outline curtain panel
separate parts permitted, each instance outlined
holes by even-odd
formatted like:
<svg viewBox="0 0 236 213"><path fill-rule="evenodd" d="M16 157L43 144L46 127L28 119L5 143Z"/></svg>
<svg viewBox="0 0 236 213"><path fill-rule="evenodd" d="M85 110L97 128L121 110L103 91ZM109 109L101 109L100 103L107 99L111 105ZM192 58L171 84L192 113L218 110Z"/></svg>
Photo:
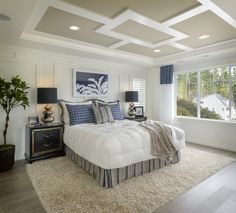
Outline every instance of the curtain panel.
<svg viewBox="0 0 236 213"><path fill-rule="evenodd" d="M171 125L173 124L174 112L174 91L173 78L174 66L172 65L167 65L169 66L164 66L160 67L160 117L160 121L162 121L164 123Z"/></svg>
<svg viewBox="0 0 236 213"><path fill-rule="evenodd" d="M172 84L173 82L173 73L174 69L173 65L168 65L166 66L162 66L160 69L160 84Z"/></svg>

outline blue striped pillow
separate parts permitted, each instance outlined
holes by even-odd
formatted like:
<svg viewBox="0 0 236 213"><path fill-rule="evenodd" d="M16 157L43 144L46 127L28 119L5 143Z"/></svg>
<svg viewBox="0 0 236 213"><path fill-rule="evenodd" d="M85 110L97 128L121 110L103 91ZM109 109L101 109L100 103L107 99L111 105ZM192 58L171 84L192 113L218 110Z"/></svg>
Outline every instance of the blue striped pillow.
<svg viewBox="0 0 236 213"><path fill-rule="evenodd" d="M108 106L106 105L110 106L111 110L114 120L124 120L124 117L120 109L120 106L118 100L117 102L113 104L114 103L108 104L110 103L98 103L99 106Z"/></svg>
<svg viewBox="0 0 236 213"><path fill-rule="evenodd" d="M70 121L70 125L73 125L85 123L93 123L95 122L92 107L92 105L72 105L66 104L67 109L69 113Z"/></svg>

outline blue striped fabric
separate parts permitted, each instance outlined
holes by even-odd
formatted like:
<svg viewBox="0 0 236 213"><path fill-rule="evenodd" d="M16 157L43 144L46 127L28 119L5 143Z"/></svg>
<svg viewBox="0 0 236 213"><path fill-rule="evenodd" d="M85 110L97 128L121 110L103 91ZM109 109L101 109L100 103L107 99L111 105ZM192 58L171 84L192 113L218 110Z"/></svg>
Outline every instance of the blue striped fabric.
<svg viewBox="0 0 236 213"><path fill-rule="evenodd" d="M120 109L120 107L119 102L118 102L114 104L98 103L100 107L101 106L105 106L107 105L111 107L111 110L114 120L124 120L124 117Z"/></svg>
<svg viewBox="0 0 236 213"><path fill-rule="evenodd" d="M95 123L92 107L92 105L72 105L66 104L67 109L68 109L70 120L70 125L73 125L85 123Z"/></svg>

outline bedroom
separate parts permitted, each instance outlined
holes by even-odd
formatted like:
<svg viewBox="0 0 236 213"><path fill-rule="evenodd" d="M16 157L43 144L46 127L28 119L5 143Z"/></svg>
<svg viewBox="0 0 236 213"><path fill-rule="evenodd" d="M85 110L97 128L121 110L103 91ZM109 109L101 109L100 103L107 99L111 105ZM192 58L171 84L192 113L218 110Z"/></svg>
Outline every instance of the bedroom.
<svg viewBox="0 0 236 213"><path fill-rule="evenodd" d="M235 114L236 28L235 0L183 0L179 1L163 0L134 1L110 0L92 0L20 0L0 0L0 78L8 81L14 76L19 75L29 86L28 92L29 104L26 108L18 107L11 111L8 131L6 136L7 144L15 144L15 163L13 169L0 173L0 212L174 212L232 212L236 209L235 160L236 145L235 138ZM114 137L124 131L129 142L123 148L131 151L135 142L141 146L151 136L139 126L139 122L130 121L127 113L132 101L140 110L140 116L134 119L160 121L178 128L174 132L183 139L184 135L177 132L185 133L186 146L180 150L182 156L178 163L167 165L163 168L126 180L110 188L101 187L96 179L96 174L90 175L65 156L34 161L31 165L24 160L27 152L27 144L31 143L31 129L36 128L48 130L53 127L58 128L58 137L65 137L61 131L68 126L61 124L62 109L56 99L62 99L69 102L85 102L89 99L99 99L106 102L119 101L120 111L126 118L124 127L119 133L120 123L115 121L110 137ZM77 82L76 73L85 73L93 76L102 75L106 80L108 92L103 95L77 94L76 86ZM49 89L41 98L43 99L49 94L49 114L53 111L53 126L41 126L33 125L26 132L26 125L41 122L45 105L44 101L39 101L39 88ZM89 155L89 162L102 167L102 158L107 163L115 163L108 160L108 152L101 152L99 160L94 154ZM127 154L128 165L150 160L150 143L145 157L137 161L142 154L136 153L137 159ZM127 91L138 91L138 100L126 100ZM3 133L6 114L0 106L0 126ZM124 165L110 166L111 177L113 168L125 168ZM117 146L116 141L109 140L108 145ZM50 88L56 88L56 96L50 93ZM97 128L111 123L92 125ZM88 136L96 138L96 133L90 132ZM0 144L4 144L4 138L1 134ZM103 147L90 145L95 150ZM146 140L138 137L139 133L143 138L145 134ZM83 187L75 187L77 183ZM117 152L118 148L111 151Z"/></svg>

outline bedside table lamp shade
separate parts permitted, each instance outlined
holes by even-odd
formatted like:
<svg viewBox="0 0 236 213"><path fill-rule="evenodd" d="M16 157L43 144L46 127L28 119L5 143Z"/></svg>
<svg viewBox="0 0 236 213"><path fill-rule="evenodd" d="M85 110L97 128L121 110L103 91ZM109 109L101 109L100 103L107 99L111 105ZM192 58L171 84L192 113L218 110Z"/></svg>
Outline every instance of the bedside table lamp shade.
<svg viewBox="0 0 236 213"><path fill-rule="evenodd" d="M53 104L57 103L57 88L38 88L37 91L37 103L40 104L46 104L45 108L44 106L45 111L43 112L43 116L41 120L45 123L49 123L49 124L53 122L54 121L54 117L52 116L53 112L51 107L47 104Z"/></svg>
<svg viewBox="0 0 236 213"><path fill-rule="evenodd" d="M125 102L129 102L129 108L128 115L131 117L135 117L135 113L134 106L133 102L138 102L138 91L126 91L125 96Z"/></svg>
<svg viewBox="0 0 236 213"><path fill-rule="evenodd" d="M125 96L125 101L128 102L138 102L138 91L126 91Z"/></svg>
<svg viewBox="0 0 236 213"><path fill-rule="evenodd" d="M40 104L50 104L57 103L57 88L38 88L37 91L37 103Z"/></svg>

